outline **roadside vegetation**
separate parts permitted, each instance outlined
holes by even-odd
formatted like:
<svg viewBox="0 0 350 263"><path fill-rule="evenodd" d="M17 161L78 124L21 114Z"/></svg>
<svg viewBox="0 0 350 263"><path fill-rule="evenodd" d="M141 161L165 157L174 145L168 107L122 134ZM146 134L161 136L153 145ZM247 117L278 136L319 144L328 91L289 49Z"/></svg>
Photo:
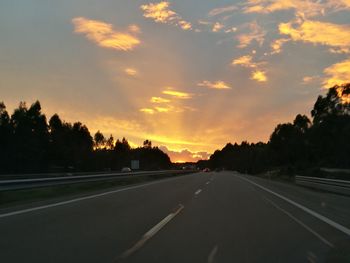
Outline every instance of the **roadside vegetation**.
<svg viewBox="0 0 350 263"><path fill-rule="evenodd" d="M350 83L340 86L335 86L329 89L327 95L318 97L311 112L311 120L305 115L297 115L293 122L285 123L277 125L270 137L268 143L249 143L245 141L239 144L233 144L229 143L222 149L215 152L207 162L203 161L199 162L199 166L208 166L212 168L222 168L254 174L269 172L272 175L278 176L282 174L291 176L297 173L310 176L326 176L326 172L320 170L321 167L350 169ZM338 177L345 179L350 174L338 173Z"/></svg>
<svg viewBox="0 0 350 263"><path fill-rule="evenodd" d="M46 116L42 113L40 102L36 101L29 107L22 101L12 115L8 114L4 103L0 103L0 174L55 172L105 171L114 170L119 170L123 167L130 166L131 160L140 160L140 169L149 170L166 169L172 166L170 158L157 147L152 147L152 141L145 140L143 146L132 149L125 138L115 141L112 135L107 138L99 131L92 136L86 126L79 122L69 123L61 120L56 113L47 121ZM259 174L268 172L271 176L300 174L311 176L327 176L327 172L321 168L331 168L350 169L350 87L350 83L330 88L325 96L318 97L311 112L311 119L305 115L297 115L293 122L278 124L271 135L268 142L251 143L244 141L239 144L228 143L223 149L215 151L208 161L198 161L197 166L201 168L226 169L253 174ZM343 179L350 176L339 171L336 176Z"/></svg>
<svg viewBox="0 0 350 263"><path fill-rule="evenodd" d="M131 160L139 160L141 169L146 170L168 169L171 165L170 157L166 154L156 147L152 147L151 141L145 140L143 147L131 148L126 138L115 141L112 135L106 139L99 130L93 137L90 133L87 127L78 121L72 124L64 121L55 113L47 122L46 115L42 113L40 102L37 101L28 108L25 102L21 102L10 116L4 103L0 103L0 174L36 173L49 172L66 172L99 171L119 170L123 167L129 167Z"/></svg>

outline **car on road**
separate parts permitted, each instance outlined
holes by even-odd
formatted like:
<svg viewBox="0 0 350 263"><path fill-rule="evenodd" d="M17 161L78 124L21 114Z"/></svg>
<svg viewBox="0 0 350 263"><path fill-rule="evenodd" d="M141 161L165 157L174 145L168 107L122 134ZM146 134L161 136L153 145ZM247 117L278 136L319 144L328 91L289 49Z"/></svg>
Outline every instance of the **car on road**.
<svg viewBox="0 0 350 263"><path fill-rule="evenodd" d="M132 171L131 168L127 167L123 167L121 170L121 172L131 172Z"/></svg>
<svg viewBox="0 0 350 263"><path fill-rule="evenodd" d="M204 167L203 172L210 172L210 169L209 168L205 168Z"/></svg>

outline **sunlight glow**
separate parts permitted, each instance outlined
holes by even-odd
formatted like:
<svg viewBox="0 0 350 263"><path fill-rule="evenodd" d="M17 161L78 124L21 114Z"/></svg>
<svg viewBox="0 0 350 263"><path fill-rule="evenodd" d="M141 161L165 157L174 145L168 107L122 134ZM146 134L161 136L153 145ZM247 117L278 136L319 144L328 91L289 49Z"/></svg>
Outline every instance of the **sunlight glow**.
<svg viewBox="0 0 350 263"><path fill-rule="evenodd" d="M192 94L184 92L176 91L169 88L170 89L162 91L163 94L168 95L181 99L188 99L192 98Z"/></svg>
<svg viewBox="0 0 350 263"><path fill-rule="evenodd" d="M154 114L155 112L153 109L149 108L143 108L139 110L142 112L148 114Z"/></svg>
<svg viewBox="0 0 350 263"><path fill-rule="evenodd" d="M169 103L170 101L171 100L160 97L152 97L150 101L153 103Z"/></svg>
<svg viewBox="0 0 350 263"><path fill-rule="evenodd" d="M118 32L113 29L112 25L107 23L95 20L90 20L83 17L77 17L72 20L75 27L74 33L83 34L90 40L96 43L102 47L125 51L133 50L135 47L141 43L139 39L136 36L129 33L124 33Z"/></svg>
<svg viewBox="0 0 350 263"><path fill-rule="evenodd" d="M258 70L253 72L252 73L251 79L252 77L252 79L257 81L260 82L265 82L267 81L267 77L265 73L265 72Z"/></svg>
<svg viewBox="0 0 350 263"><path fill-rule="evenodd" d="M323 84L325 88L329 88L334 86L337 85L341 85L346 83L350 81L350 59L348 59L341 62L335 64L325 69L324 72L328 77L324 80Z"/></svg>
<svg viewBox="0 0 350 263"><path fill-rule="evenodd" d="M126 68L125 71L126 74L130 76L136 76L138 73L136 69L132 68Z"/></svg>

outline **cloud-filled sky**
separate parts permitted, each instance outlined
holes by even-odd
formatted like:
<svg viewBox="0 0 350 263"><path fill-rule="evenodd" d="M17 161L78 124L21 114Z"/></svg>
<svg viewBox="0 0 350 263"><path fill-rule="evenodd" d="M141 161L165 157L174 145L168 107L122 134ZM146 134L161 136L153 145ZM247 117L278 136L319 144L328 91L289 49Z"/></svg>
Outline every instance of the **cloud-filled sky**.
<svg viewBox="0 0 350 263"><path fill-rule="evenodd" d="M143 140L149 139L171 155L173 161L191 161L206 157L216 149L221 148L228 142L238 142L245 140L252 142L267 141L277 123L291 121L297 113L309 114L318 95L325 93L328 87L350 81L350 0L280 0L217 1L201 0L146 1L108 0L63 0L57 1L17 0L0 2L0 101L4 101L11 112L21 101L32 102L39 98L48 117L56 112L66 121L80 121L86 124L92 133L99 130L107 135L112 134L117 138L126 137L134 146L142 144Z"/></svg>

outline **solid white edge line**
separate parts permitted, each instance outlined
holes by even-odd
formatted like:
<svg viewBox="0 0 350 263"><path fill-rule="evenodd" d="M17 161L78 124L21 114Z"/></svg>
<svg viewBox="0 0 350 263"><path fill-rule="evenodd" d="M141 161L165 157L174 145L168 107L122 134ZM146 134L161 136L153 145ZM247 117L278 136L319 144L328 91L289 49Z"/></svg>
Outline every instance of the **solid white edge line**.
<svg viewBox="0 0 350 263"><path fill-rule="evenodd" d="M263 196L264 199L274 207L279 210L285 214L297 223L303 227L308 231L319 239L324 243L332 248L334 248L334 245L320 234L315 231L311 228L295 217L290 213L279 206L271 200Z"/></svg>
<svg viewBox="0 0 350 263"><path fill-rule="evenodd" d="M93 195L86 196L69 200L50 204L21 210L0 214L0 219L12 216L31 212L45 209L64 205L90 199L113 194L120 192L131 190L139 188L145 187L156 184L163 183L169 181L178 179L184 177L178 177L176 178L165 179L158 181L144 184L132 186L115 190L101 193Z"/></svg>
<svg viewBox="0 0 350 263"><path fill-rule="evenodd" d="M180 204L178 209L174 212L170 214L161 221L156 225L144 234L140 240L132 247L124 252L121 256L122 257L119 257L124 259L128 257L132 254L136 252L138 250L151 238L156 234L168 223L185 207L181 204Z"/></svg>
<svg viewBox="0 0 350 263"><path fill-rule="evenodd" d="M342 225L318 213L294 201L290 200L290 199L279 194L271 190L252 181L248 179L241 176L237 176L240 178L252 184L265 191L270 193L295 206L299 208L305 212L317 218L327 224L333 227L349 236L350 236L350 229L349 229Z"/></svg>

